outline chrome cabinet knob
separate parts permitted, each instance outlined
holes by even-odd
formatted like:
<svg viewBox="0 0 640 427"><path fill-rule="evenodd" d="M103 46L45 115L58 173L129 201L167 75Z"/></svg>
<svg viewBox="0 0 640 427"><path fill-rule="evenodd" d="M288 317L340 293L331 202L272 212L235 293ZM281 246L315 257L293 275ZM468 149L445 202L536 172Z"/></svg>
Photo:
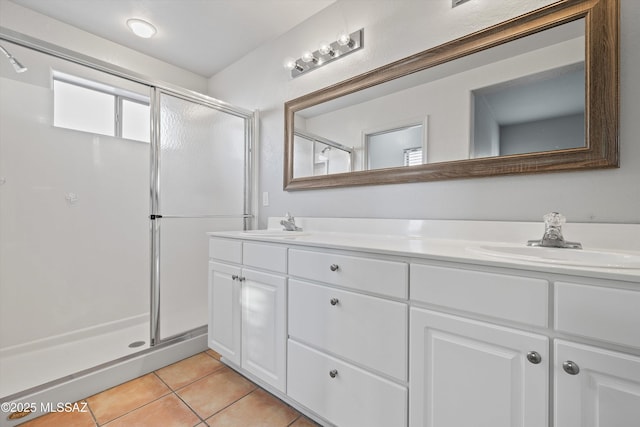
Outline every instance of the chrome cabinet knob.
<svg viewBox="0 0 640 427"><path fill-rule="evenodd" d="M237 278L239 279L238 280L241 282L246 280L246 278L241 276Z"/></svg>
<svg viewBox="0 0 640 427"><path fill-rule="evenodd" d="M579 367L575 362L571 361L566 361L564 362L563 363L563 370L568 374L572 375L576 375L580 372L580 368Z"/></svg>
<svg viewBox="0 0 640 427"><path fill-rule="evenodd" d="M334 378L338 375L338 371L335 369L334 369L329 372L329 376L332 378Z"/></svg>
<svg viewBox="0 0 640 427"><path fill-rule="evenodd" d="M236 280L240 277L237 275L233 275L231 276L232 280Z"/></svg>
<svg viewBox="0 0 640 427"><path fill-rule="evenodd" d="M537 364L541 363L542 359L541 355L538 353L534 351L531 351L527 353L527 357L526 355L528 361L533 364Z"/></svg>
<svg viewBox="0 0 640 427"><path fill-rule="evenodd" d="M330 270L334 272L338 270L339 269L339 265L335 264L333 264L330 266Z"/></svg>
<svg viewBox="0 0 640 427"><path fill-rule="evenodd" d="M336 306L339 302L339 299L337 298L331 298L330 303L332 306Z"/></svg>

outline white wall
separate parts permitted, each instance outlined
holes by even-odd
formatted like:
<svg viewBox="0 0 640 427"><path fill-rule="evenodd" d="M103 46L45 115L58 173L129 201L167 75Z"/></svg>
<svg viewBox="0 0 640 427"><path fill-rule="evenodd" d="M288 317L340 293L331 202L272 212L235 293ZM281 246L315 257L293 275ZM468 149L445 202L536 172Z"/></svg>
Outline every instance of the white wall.
<svg viewBox="0 0 640 427"><path fill-rule="evenodd" d="M0 25L7 28L65 48L115 65L135 72L155 81L163 81L202 93L207 93L207 80L203 77L162 61L156 59L53 19L41 14L5 0L0 0Z"/></svg>
<svg viewBox="0 0 640 427"><path fill-rule="evenodd" d="M614 169L407 184L289 192L282 191L284 131L284 102L458 37L551 3L553 0L512 0L472 1L451 10L449 1L340 0L276 40L266 44L210 79L209 92L212 96L248 108L261 110L260 139L260 192L269 191L270 207L261 207L260 226L266 226L266 217L283 215L286 210L297 216L518 220L539 221L544 213L554 210L561 211L572 221L619 222L640 222L640 191L636 188L640 178L640 146L637 142L640 126L637 116L640 105L640 88L634 76L640 65L640 28L640 3L633 0L621 0L621 103L620 134L621 168ZM292 80L281 66L284 57L298 56L305 50L314 49L321 40L335 37L340 31L352 31L365 27L365 47L351 56Z"/></svg>

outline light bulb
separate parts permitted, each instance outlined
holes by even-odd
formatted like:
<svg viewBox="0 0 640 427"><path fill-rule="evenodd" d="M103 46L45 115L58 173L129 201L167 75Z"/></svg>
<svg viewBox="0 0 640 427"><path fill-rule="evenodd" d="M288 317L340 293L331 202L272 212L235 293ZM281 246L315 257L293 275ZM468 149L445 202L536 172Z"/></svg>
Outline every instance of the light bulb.
<svg viewBox="0 0 640 427"><path fill-rule="evenodd" d="M283 62L283 67L288 70L298 69L300 72L303 68L299 66L294 58L288 57Z"/></svg>
<svg viewBox="0 0 640 427"><path fill-rule="evenodd" d="M330 43L326 42L322 41L318 50L320 54L325 55L330 54L328 55L334 56L335 54L334 50L331 47Z"/></svg>
<svg viewBox="0 0 640 427"><path fill-rule="evenodd" d="M352 41L349 35L349 34L344 33L338 36L337 43L341 46L343 46L350 45Z"/></svg>
<svg viewBox="0 0 640 427"><path fill-rule="evenodd" d="M130 19L126 21L127 25L135 35L144 38L150 38L155 35L157 30L153 25L146 21L139 19Z"/></svg>
<svg viewBox="0 0 640 427"><path fill-rule="evenodd" d="M308 51L307 51L303 53L301 57L302 61L306 63L313 62L317 62L317 58L315 58L312 52Z"/></svg>

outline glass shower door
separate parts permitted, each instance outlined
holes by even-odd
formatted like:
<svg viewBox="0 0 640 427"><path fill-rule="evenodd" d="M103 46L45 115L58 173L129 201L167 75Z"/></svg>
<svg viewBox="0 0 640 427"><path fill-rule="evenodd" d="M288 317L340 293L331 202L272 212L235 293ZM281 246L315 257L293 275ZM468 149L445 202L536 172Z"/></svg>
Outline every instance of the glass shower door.
<svg viewBox="0 0 640 427"><path fill-rule="evenodd" d="M157 243L155 288L151 289L159 308L156 320L152 319L152 336L155 335L155 343L203 326L207 324L207 295L208 231L235 230L242 229L248 213L247 190L247 172L249 117L233 114L203 100L188 98L158 91L156 101L159 105L157 157L156 196L153 203L155 239Z"/></svg>

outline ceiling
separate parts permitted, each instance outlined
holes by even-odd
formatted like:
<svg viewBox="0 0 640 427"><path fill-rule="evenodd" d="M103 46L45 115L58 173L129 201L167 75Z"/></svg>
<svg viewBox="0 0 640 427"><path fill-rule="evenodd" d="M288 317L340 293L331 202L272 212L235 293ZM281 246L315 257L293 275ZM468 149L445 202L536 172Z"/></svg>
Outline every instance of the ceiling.
<svg viewBox="0 0 640 427"><path fill-rule="evenodd" d="M266 42L278 37L337 0L9 0L15 3L114 42L206 77L210 77ZM125 23L128 18L140 18L152 23L157 29L157 34L152 39L142 39L132 34Z"/></svg>

